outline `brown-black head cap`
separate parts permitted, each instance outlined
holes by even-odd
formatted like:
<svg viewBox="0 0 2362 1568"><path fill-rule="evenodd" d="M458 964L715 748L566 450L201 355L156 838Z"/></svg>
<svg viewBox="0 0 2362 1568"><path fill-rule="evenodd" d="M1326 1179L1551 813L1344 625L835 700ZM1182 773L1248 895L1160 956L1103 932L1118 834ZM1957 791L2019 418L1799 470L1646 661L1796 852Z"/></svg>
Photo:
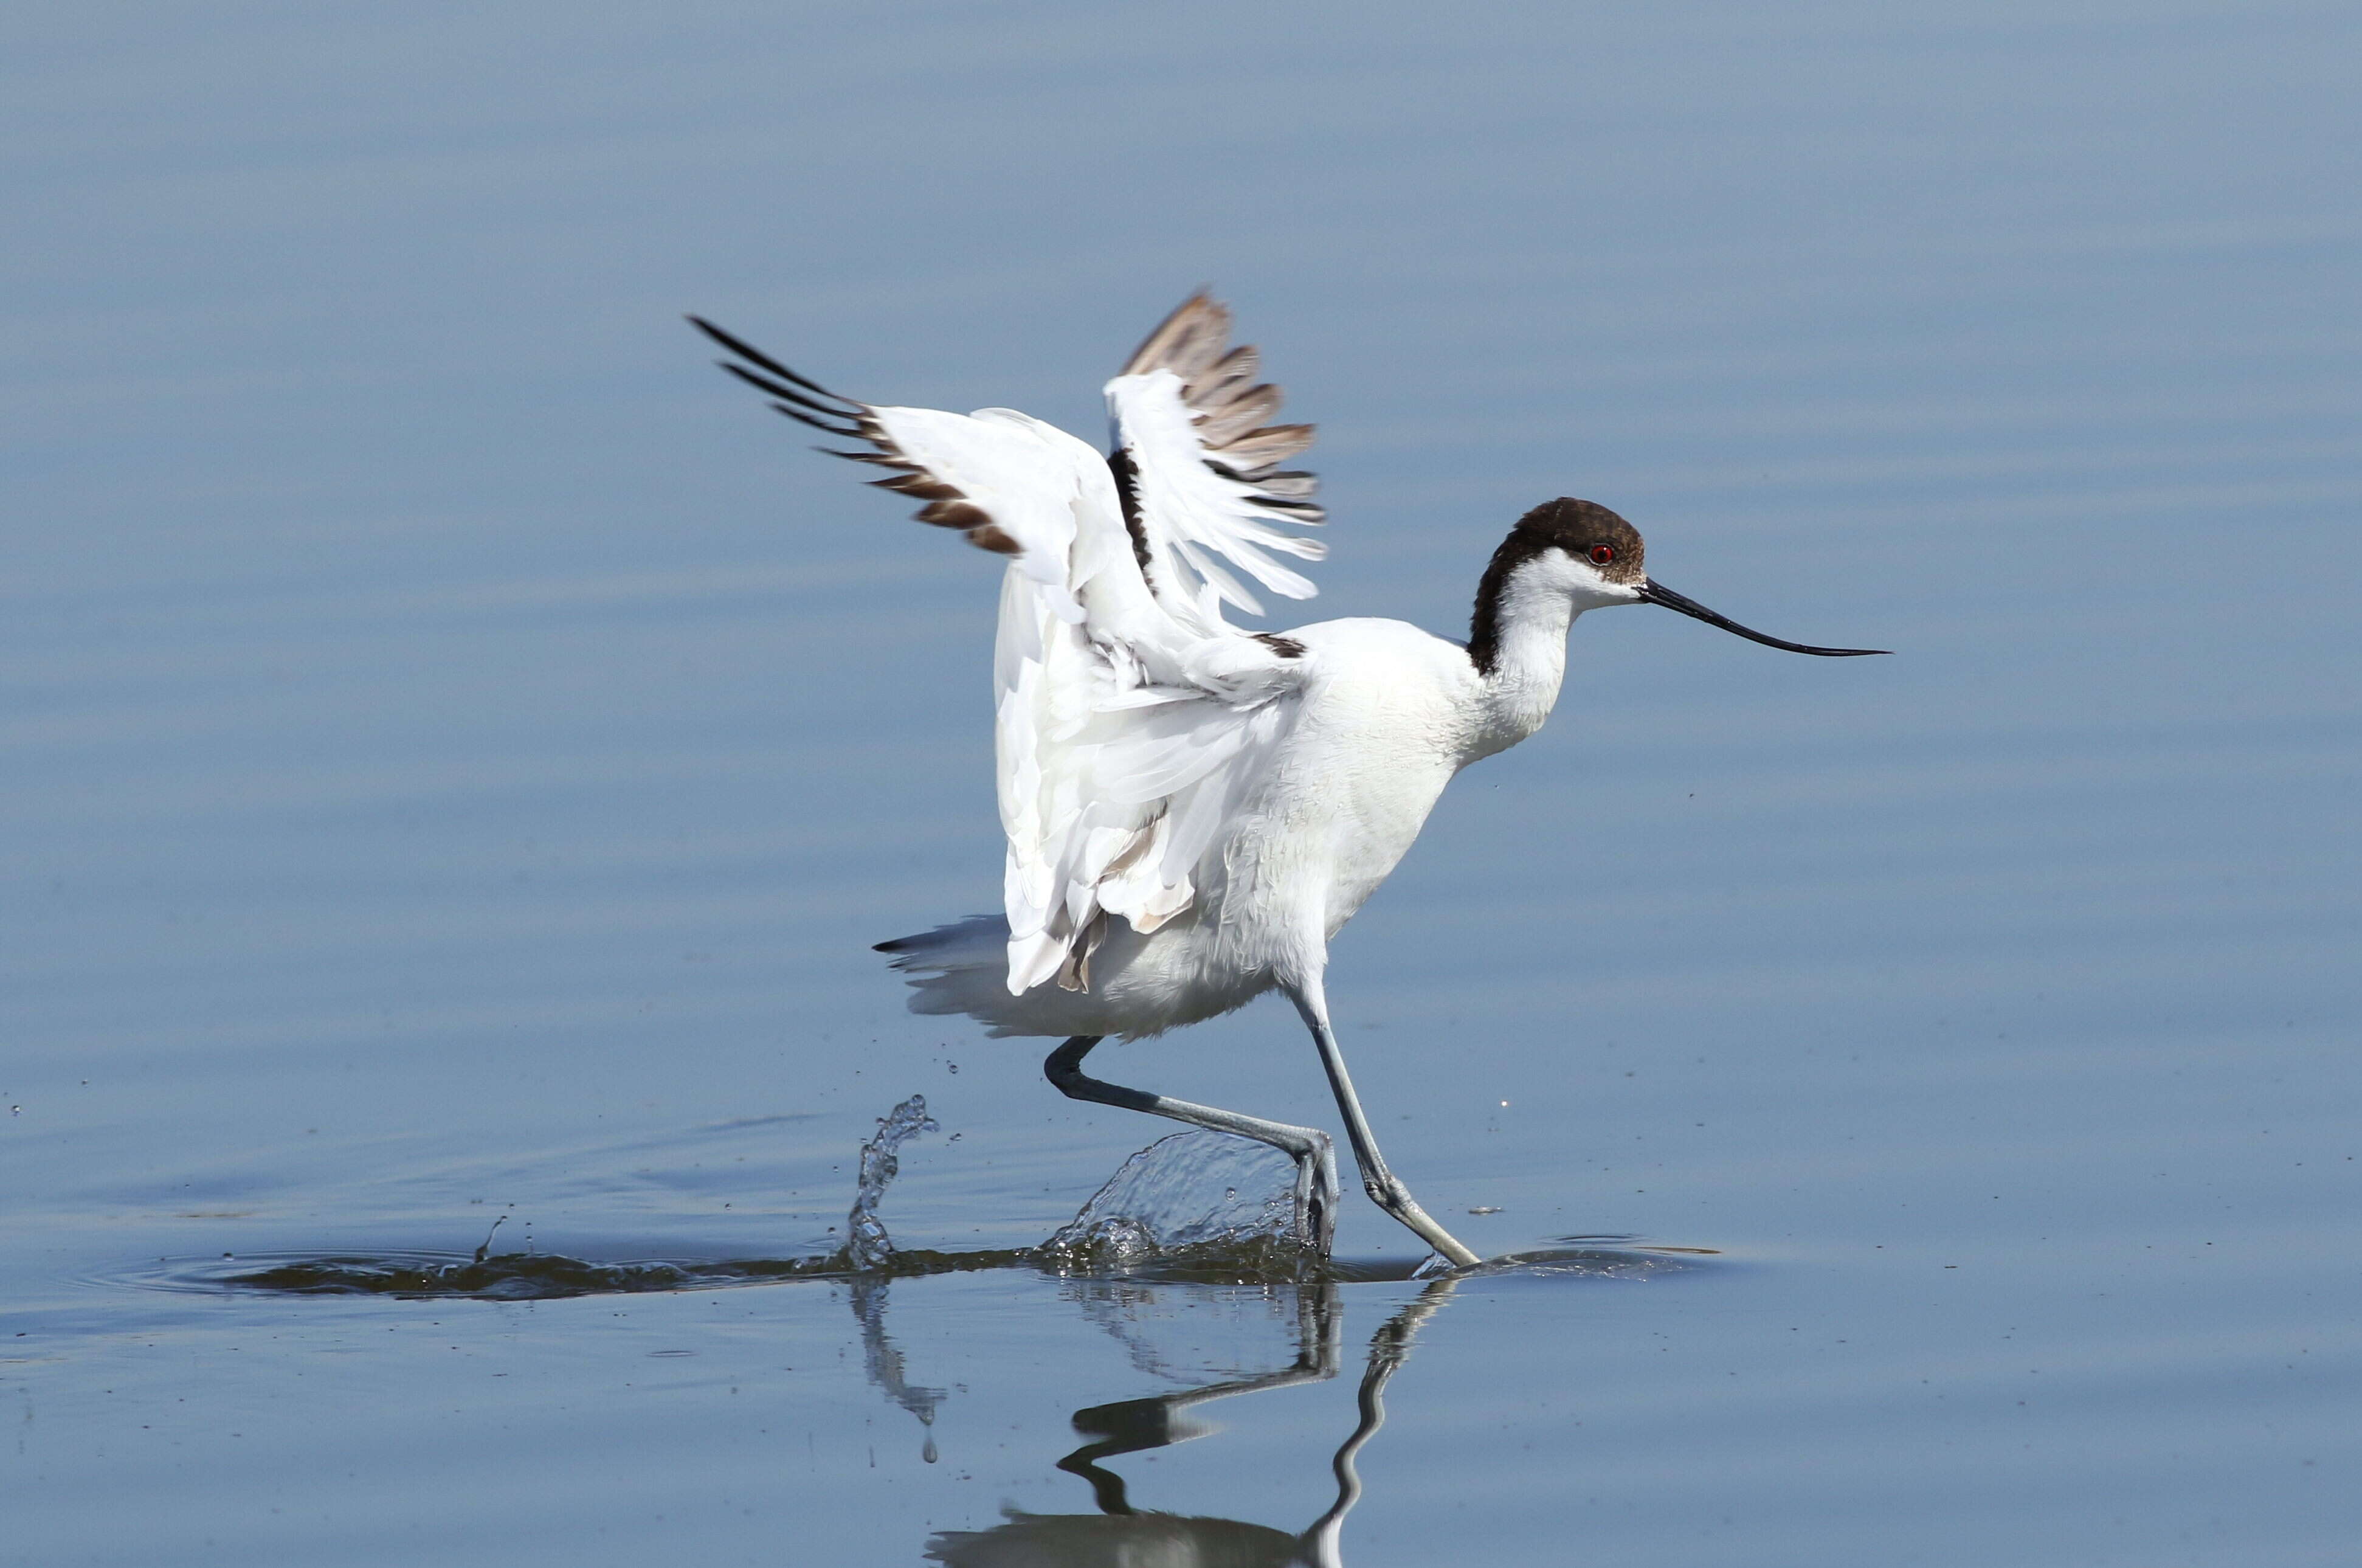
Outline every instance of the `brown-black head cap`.
<svg viewBox="0 0 2362 1568"><path fill-rule="evenodd" d="M1577 559L1590 563L1606 580L1636 586L1644 581L1644 544L1637 529L1618 514L1596 502L1563 496L1539 505L1520 518L1503 549L1516 547L1521 558L1529 558L1546 548L1557 547Z"/></svg>
<svg viewBox="0 0 2362 1568"><path fill-rule="evenodd" d="M1497 547L1479 584L1468 647L1478 670L1490 675L1498 657L1502 600L1516 569L1554 549L1584 563L1608 581L1637 590L1645 588L1644 547L1638 530L1619 515L1596 502L1563 496L1539 505L1522 516Z"/></svg>

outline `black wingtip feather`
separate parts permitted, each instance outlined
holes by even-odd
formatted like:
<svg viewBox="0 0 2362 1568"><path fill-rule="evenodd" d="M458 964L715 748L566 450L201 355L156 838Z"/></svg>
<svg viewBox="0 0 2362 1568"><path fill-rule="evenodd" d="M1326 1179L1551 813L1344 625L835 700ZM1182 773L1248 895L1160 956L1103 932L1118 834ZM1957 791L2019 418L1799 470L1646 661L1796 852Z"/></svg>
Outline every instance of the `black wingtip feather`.
<svg viewBox="0 0 2362 1568"><path fill-rule="evenodd" d="M839 403L851 403L853 400L845 399L791 370L754 347L707 320L692 314L685 317L690 324L719 345L760 368L815 395Z"/></svg>
<svg viewBox="0 0 2362 1568"><path fill-rule="evenodd" d="M837 438L861 438L862 433L856 428L849 428L827 422L786 403L775 402L768 406L784 415Z"/></svg>
<svg viewBox="0 0 2362 1568"><path fill-rule="evenodd" d="M829 406L786 385L781 384L729 361L717 361L718 365L730 374L770 396L789 402L828 417L849 423L858 419L861 406L841 399L834 401L847 404L842 408Z"/></svg>

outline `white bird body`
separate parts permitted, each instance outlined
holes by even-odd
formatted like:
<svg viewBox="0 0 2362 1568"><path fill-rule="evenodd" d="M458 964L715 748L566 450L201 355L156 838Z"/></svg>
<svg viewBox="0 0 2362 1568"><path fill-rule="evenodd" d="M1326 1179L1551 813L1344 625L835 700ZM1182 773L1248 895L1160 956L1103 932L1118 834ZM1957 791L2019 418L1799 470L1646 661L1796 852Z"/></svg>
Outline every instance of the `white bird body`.
<svg viewBox="0 0 2362 1568"><path fill-rule="evenodd" d="M1105 1035L1146 1036L1231 1010L1274 988L1286 993L1315 1036L1371 1197L1457 1264L1476 1260L1415 1204L1379 1156L1333 1037L1322 982L1329 942L1396 867L1455 772L1535 733L1558 701L1573 621L1592 607L1655 602L1778 646L1827 654L1749 632L1647 580L1639 533L1603 506L1562 498L1529 512L1493 555L1465 646L1389 619L1338 619L1280 634L1251 634L1224 620L1223 605L1262 613L1234 571L1285 597L1310 598L1314 585L1273 556L1319 558L1320 546L1274 525L1319 523L1312 476L1276 466L1311 443L1310 426L1261 425L1279 407L1278 389L1253 383L1255 350L1228 348L1229 312L1199 293L1168 316L1106 389L1117 445L1109 457L1031 416L1001 408L965 415L839 399L706 322L698 326L757 369L724 367L778 398L780 412L869 448L838 454L893 469L879 484L928 501L918 515L1008 557L994 657L998 790L1008 842L1003 911L880 944L911 977L917 1011L972 1015L997 1034L1071 1036L1046 1066L1063 1092L1259 1138L1297 1156L1311 1241L1327 1245L1334 1161L1325 1134L1100 1083L1080 1074L1080 1060Z"/></svg>
<svg viewBox="0 0 2362 1568"><path fill-rule="evenodd" d="M1000 1035L1152 1035L1234 1010L1273 988L1320 974L1330 942L1400 862L1458 769L1525 738L1546 718L1563 671L1564 633L1537 640L1537 668L1518 665L1492 682L1477 675L1464 646L1396 620L1357 618L1314 624L1283 634L1300 647L1300 683L1282 699L1278 738L1225 820L1220 842L1189 868L1194 897L1188 910L1143 934L1127 922L1111 930L1090 956L1087 989L1039 984L1012 996L1008 982L1006 920L985 916L897 944L899 963L921 973L912 1006L927 1013L968 1013Z"/></svg>

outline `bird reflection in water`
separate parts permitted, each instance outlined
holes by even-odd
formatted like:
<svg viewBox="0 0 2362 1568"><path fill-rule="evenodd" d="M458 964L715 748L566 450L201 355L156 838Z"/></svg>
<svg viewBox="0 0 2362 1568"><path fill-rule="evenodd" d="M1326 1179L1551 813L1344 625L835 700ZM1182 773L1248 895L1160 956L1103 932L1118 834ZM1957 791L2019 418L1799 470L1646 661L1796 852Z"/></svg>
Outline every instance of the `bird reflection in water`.
<svg viewBox="0 0 2362 1568"><path fill-rule="evenodd" d="M1098 1514L1043 1515L1012 1512L1002 1524L981 1531L942 1531L928 1541L926 1559L953 1568L1122 1568L1153 1563L1161 1568L1338 1568L1342 1521L1363 1490L1355 1463L1360 1451L1385 1421L1384 1389L1407 1359L1415 1333L1451 1293L1455 1281L1440 1277L1378 1330L1371 1340L1358 1396L1358 1421L1332 1457L1336 1491L1332 1505L1299 1534L1235 1519L1168 1514L1133 1507L1123 1477L1104 1467L1102 1461L1183 1441L1213 1430L1192 1420L1191 1410L1212 1400L1332 1378L1341 1371L1341 1310L1334 1284L1306 1285L1298 1297L1299 1353L1293 1367L1268 1375L1228 1380L1182 1393L1084 1408L1072 1417L1076 1431L1091 1440L1058 1462L1058 1467L1089 1482Z"/></svg>

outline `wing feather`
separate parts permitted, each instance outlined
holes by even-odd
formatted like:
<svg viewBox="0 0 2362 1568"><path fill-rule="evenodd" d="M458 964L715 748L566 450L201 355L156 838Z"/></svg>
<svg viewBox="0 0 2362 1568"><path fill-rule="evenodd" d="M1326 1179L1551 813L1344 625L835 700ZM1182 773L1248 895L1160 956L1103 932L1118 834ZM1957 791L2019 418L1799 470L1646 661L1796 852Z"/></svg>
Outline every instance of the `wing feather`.
<svg viewBox="0 0 2362 1568"><path fill-rule="evenodd" d="M1301 450L1310 427L1255 428L1278 407L1278 391L1254 382L1255 351L1227 348L1229 313L1201 295L1157 329L1109 393L1139 472L1131 479L1075 437L1013 410L986 409L968 414L862 403L837 395L705 320L690 319L734 357L723 368L768 396L778 412L866 449L822 448L890 471L871 483L924 503L914 515L1008 558L994 656L999 796L1008 845L1003 896L1010 927L1008 988L1015 995L1048 982L1087 988L1090 957L1116 917L1147 933L1188 911L1237 809L1298 709L1300 645L1249 637L1220 621L1220 602L1255 606L1232 568L1275 591L1302 598L1313 588L1271 556L1319 557L1319 545L1270 525L1319 520L1311 475L1272 473L1265 452Z"/></svg>
<svg viewBox="0 0 2362 1568"><path fill-rule="evenodd" d="M1308 579L1272 558L1275 553L1315 561L1326 553L1319 543L1273 526L1319 524L1326 514L1312 499L1318 480L1310 472L1280 470L1277 465L1312 444L1312 425L1268 424L1282 405L1281 389L1254 380L1261 360L1253 347L1228 348L1231 312L1200 290L1159 325L1106 388L1120 459L1116 468L1131 505L1135 547L1152 591L1172 614L1208 636L1226 634L1222 604L1260 614L1263 606L1241 577L1287 598L1309 598L1317 591Z"/></svg>

